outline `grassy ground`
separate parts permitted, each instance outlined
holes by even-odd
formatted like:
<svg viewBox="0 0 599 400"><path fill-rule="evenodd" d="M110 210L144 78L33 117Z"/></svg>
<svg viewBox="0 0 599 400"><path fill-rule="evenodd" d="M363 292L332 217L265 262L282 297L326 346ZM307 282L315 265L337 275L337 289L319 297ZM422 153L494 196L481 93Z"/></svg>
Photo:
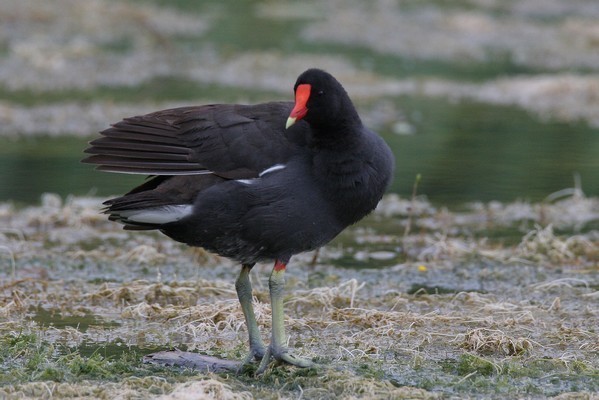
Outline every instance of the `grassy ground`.
<svg viewBox="0 0 599 400"><path fill-rule="evenodd" d="M422 198L411 202L388 195L375 214L322 249L314 266L311 253L294 258L289 269L286 324L292 347L318 363L318 367L304 370L286 366L270 368L262 377L254 377L252 367L241 375L209 373L142 363L143 355L158 350L177 348L232 359L242 358L246 350L246 331L233 286L238 269L234 264L172 242L158 234L127 233L98 214L100 199L43 197L41 205L18 209L8 203L0 204L0 344L0 398L275 398L545 398L597 398L599 387L599 311L598 224L599 200L578 194L542 204L512 203L471 204L460 213L434 208ZM266 339L270 328L267 280L271 265L258 265L253 274L257 317Z"/></svg>

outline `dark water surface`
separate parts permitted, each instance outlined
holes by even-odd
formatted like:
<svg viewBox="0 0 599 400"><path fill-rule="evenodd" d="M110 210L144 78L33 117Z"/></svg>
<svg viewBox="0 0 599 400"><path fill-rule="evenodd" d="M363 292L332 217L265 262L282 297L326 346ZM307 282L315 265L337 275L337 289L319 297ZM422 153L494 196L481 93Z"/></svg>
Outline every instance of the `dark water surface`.
<svg viewBox="0 0 599 400"><path fill-rule="evenodd" d="M453 207L469 201L511 201L517 199L540 201L553 192L574 186L574 176L579 176L582 190L589 196L599 196L599 131L581 123L546 122L519 108L484 104L465 101L456 103L441 99L408 96L392 99L402 111L415 133L410 135L396 135L388 127L380 132L392 147L397 157L397 169L392 191L409 197L416 174L423 175L418 192L427 195L433 203ZM265 51L292 57L300 54L339 57L382 76L400 79L433 77L472 83L503 77L544 72L525 65L514 64L509 54L492 57L487 61L465 59L459 61L407 58L398 54L381 53L364 45L340 44L302 39L302 31L312 21L324 17L301 7L287 12L301 14L293 18L268 18L258 12L257 1L227 1L154 0L153 3L210 18L209 30L202 34L169 37L168 49L175 52L196 52L209 45L222 57ZM37 203L42 192L79 195L92 194L103 196L122 193L142 181L144 177L95 172L92 166L80 164L87 139L69 137L53 138L40 137L19 140L0 139L0 201L13 200L19 203ZM109 87L51 92L12 92L0 87L0 100L28 106L67 100L73 102L107 101L111 102L176 101L192 104L196 95L231 103L242 96L248 101L282 98L259 91L217 84L201 87L166 73L161 79L152 79L137 86ZM103 50L118 55L133 50L136 41L127 36ZM445 2L430 1L430 6L445 8ZM10 132L10 136L19 136L19 132ZM302 18L301 10L310 12ZM149 35L144 29L137 34ZM107 126L117 121L105 121Z"/></svg>
<svg viewBox="0 0 599 400"><path fill-rule="evenodd" d="M599 130L590 128L583 124L572 124L540 121L530 114L514 107L501 107L469 102L453 104L446 101L427 98L404 97L397 100L416 132L411 135L399 135L384 131L380 132L395 151L397 163L396 177L391 190L409 197L416 174L422 174L418 193L427 195L433 203L453 207L465 202L498 200L509 201L520 199L539 201L555 191L573 187L575 174L580 176L582 189L588 195L599 196ZM122 193L143 180L142 176L97 172L90 166L79 163L88 139L65 137L57 138L38 137L5 142L0 147L0 201L13 200L19 203L36 203L43 192L80 195L91 194L103 196Z"/></svg>

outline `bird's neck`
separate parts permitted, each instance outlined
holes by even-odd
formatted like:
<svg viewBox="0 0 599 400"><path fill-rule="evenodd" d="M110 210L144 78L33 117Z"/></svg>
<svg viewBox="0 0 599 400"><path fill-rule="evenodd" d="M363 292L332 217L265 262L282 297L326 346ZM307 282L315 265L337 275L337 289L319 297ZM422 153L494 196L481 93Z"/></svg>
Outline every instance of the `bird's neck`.
<svg viewBox="0 0 599 400"><path fill-rule="evenodd" d="M363 130L363 126L359 117L356 112L355 116L346 115L341 119L337 119L328 123L323 123L316 125L311 125L312 131L312 148L324 148L326 149L335 148L340 149L350 145L350 147L360 140Z"/></svg>

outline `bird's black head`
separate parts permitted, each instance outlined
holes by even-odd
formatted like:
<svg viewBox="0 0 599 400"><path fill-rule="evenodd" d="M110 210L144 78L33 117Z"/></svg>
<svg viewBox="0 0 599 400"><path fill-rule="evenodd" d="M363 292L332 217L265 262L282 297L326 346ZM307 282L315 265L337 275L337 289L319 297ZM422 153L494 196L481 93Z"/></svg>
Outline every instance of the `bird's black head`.
<svg viewBox="0 0 599 400"><path fill-rule="evenodd" d="M295 105L291 113L287 122L287 127L291 126L298 120L302 119L309 123L313 128L326 128L337 127L341 128L348 124L355 124L362 125L354 107L347 93L340 83L328 72L316 68L308 69L299 76L294 86L295 98Z"/></svg>

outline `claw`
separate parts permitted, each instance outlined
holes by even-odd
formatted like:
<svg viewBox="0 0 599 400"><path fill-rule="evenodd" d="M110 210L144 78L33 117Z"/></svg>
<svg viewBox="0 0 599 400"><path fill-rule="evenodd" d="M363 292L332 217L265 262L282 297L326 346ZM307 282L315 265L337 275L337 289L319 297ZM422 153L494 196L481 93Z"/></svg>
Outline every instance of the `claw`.
<svg viewBox="0 0 599 400"><path fill-rule="evenodd" d="M253 360L260 361L263 359L266 352L266 351L264 347L260 347L256 349L250 349L249 353L247 354L241 362L237 370L237 373L241 373L246 366L252 364Z"/></svg>

